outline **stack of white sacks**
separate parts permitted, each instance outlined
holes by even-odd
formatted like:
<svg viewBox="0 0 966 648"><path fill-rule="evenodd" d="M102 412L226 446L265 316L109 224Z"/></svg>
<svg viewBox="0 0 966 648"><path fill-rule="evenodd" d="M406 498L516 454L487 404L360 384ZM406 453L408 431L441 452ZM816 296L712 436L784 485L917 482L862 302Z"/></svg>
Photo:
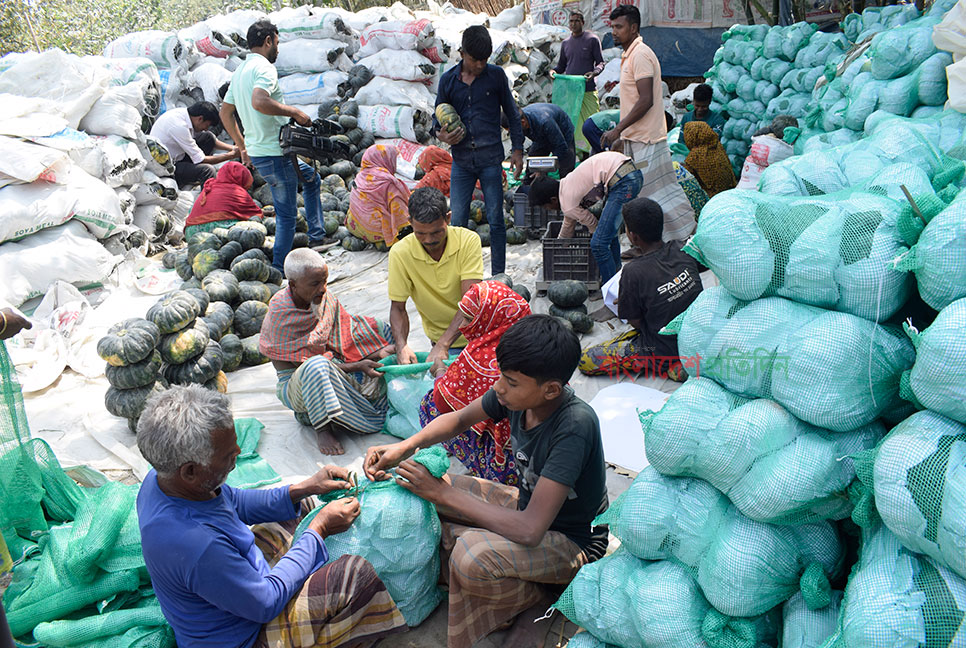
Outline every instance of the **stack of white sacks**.
<svg viewBox="0 0 966 648"><path fill-rule="evenodd" d="M218 102L220 90L247 55L246 31L253 22L266 17L279 27L281 40L277 65L286 103L298 105L312 117L329 115L332 102L354 98L359 106L359 127L380 138L393 138L411 157L400 164L408 170L429 138L428 131L440 75L459 59L460 36L468 25L487 24L495 44L491 61L505 68L521 105L551 99L550 72L567 29L529 23L520 4L493 17L430 2L428 10L413 12L399 3L352 13L338 8L308 7L288 8L269 14L249 9L216 16L176 32L147 31L128 34L105 45L103 56L77 56L57 50L9 54L0 59L0 200L6 217L0 225L0 270L5 278L0 298L17 305L42 294L57 279L83 286L103 280L132 247L142 253L178 241L197 191L178 191L168 153L147 134L159 114L203 100Z"/></svg>

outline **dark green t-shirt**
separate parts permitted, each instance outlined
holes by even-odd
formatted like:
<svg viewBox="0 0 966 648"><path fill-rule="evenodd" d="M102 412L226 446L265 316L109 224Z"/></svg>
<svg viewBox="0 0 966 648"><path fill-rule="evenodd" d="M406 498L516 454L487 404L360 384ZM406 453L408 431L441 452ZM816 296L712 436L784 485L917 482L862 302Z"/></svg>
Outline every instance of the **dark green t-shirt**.
<svg viewBox="0 0 966 648"><path fill-rule="evenodd" d="M510 424L512 453L520 476L520 493L518 509L526 509L539 477L544 477L569 487L570 492L549 529L561 532L583 549L593 559L602 555L607 545L607 530L605 526L591 527L593 518L607 509L608 499L605 481L605 467L598 419L593 409L576 395L570 387L565 387L564 397L559 407L546 420L528 431L523 428L524 411L510 411L500 404L494 391L490 389L482 398L483 409L493 421L508 419Z"/></svg>

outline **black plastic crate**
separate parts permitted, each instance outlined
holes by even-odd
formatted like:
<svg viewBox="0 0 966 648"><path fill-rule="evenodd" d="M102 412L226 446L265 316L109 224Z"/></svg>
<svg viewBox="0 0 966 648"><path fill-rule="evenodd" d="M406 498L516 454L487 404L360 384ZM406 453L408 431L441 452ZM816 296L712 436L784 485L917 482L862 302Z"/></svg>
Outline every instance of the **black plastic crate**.
<svg viewBox="0 0 966 648"><path fill-rule="evenodd" d="M536 228L542 230L546 228L551 221L562 221L562 214L559 210L545 209L539 206L533 207L529 206L528 191L529 187L525 185L520 185L513 194L513 213L515 226L519 228Z"/></svg>
<svg viewBox="0 0 966 648"><path fill-rule="evenodd" d="M600 277L597 265L590 248L591 233L581 225L577 225L573 238L557 238L562 226L562 221L550 221L542 241L543 251L543 281L548 282L572 279L599 286Z"/></svg>

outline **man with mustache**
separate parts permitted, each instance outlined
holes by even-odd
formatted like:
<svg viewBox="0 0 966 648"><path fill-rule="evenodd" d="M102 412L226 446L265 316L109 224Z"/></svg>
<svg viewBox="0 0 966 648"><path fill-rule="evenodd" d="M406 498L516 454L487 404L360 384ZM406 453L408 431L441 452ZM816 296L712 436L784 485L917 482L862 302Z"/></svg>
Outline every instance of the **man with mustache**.
<svg viewBox="0 0 966 648"><path fill-rule="evenodd" d="M422 320L424 331L434 346L426 360L433 363L433 373L440 369L452 348L462 349L467 343L458 330L464 319L458 309L458 304L468 289L483 278L482 246L479 236L469 229L451 226L445 196L437 189L426 187L415 189L409 200L409 214L413 233L390 247L388 269L388 291L391 302L390 323L399 364L416 363L416 355L408 345L410 324L406 304L411 296Z"/></svg>

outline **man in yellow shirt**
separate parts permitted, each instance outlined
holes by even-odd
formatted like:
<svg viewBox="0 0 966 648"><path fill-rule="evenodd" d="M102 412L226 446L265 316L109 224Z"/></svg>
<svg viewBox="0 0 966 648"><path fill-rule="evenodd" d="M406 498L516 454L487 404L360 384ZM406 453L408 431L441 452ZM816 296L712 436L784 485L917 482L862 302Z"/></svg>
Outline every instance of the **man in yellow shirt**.
<svg viewBox="0 0 966 648"><path fill-rule="evenodd" d="M407 300L411 297L422 320L424 331L434 346L426 360L433 363L432 372L442 367L451 347L463 347L467 343L458 330L463 318L457 307L464 293L474 284L482 280L483 272L482 248L479 236L471 230L451 226L445 196L437 189L426 187L414 190L409 200L409 213L413 234L402 239L389 249L388 290L391 302L390 323L399 364L409 364L416 361L416 355L408 345L410 323L406 307Z"/></svg>

